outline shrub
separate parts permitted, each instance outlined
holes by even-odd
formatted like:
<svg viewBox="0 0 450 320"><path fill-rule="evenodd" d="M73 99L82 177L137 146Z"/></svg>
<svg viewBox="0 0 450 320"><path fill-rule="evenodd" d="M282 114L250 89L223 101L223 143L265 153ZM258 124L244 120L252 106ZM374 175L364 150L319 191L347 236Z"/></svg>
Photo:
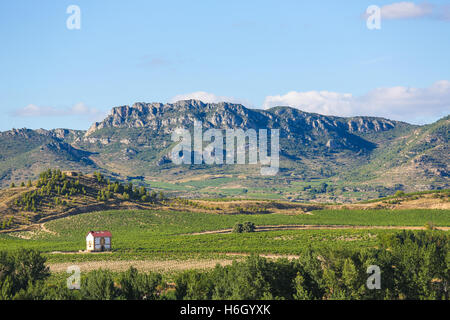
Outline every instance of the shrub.
<svg viewBox="0 0 450 320"><path fill-rule="evenodd" d="M425 227L426 230L435 230L436 228L436 227L433 222L427 222L424 227Z"/></svg>
<svg viewBox="0 0 450 320"><path fill-rule="evenodd" d="M255 231L255 224L251 222L246 222L242 224L238 223L235 224L232 231L234 233L250 233Z"/></svg>
<svg viewBox="0 0 450 320"><path fill-rule="evenodd" d="M400 190L398 191L393 195L396 197L401 197L405 196L405 192Z"/></svg>
<svg viewBox="0 0 450 320"><path fill-rule="evenodd" d="M243 225L243 232L246 233L250 233L255 231L255 224L251 222L245 222Z"/></svg>
<svg viewBox="0 0 450 320"><path fill-rule="evenodd" d="M243 231L243 224L237 223L236 223L233 228L232 232L235 233L242 233Z"/></svg>

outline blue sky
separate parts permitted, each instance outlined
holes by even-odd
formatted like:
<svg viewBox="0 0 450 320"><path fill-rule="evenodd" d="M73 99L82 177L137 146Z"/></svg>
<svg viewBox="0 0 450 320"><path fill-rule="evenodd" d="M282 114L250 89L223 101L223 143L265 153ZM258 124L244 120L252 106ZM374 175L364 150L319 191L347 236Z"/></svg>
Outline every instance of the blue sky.
<svg viewBox="0 0 450 320"><path fill-rule="evenodd" d="M449 113L450 105L450 1L404 2L370 0L274 1L152 1L17 0L0 2L0 107L2 112L0 131L16 128L61 128L87 129L94 120L100 120L112 107L140 102L172 102L178 99L198 98L208 102L223 101L239 102L253 108L266 108L277 105L289 105L306 111L345 116L360 115L381 116L420 124L432 122ZM364 14L370 4L381 7L381 30L368 30ZM66 25L68 5L78 5L81 11L81 30L69 30Z"/></svg>

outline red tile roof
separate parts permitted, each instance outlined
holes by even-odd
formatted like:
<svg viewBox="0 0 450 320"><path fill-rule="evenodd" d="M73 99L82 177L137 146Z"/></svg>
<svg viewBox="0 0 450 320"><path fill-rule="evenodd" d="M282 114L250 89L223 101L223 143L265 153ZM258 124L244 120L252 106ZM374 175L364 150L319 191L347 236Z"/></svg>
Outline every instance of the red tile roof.
<svg viewBox="0 0 450 320"><path fill-rule="evenodd" d="M88 235L91 234L95 237L112 237L112 236L111 232L107 231L90 231L88 234Z"/></svg>

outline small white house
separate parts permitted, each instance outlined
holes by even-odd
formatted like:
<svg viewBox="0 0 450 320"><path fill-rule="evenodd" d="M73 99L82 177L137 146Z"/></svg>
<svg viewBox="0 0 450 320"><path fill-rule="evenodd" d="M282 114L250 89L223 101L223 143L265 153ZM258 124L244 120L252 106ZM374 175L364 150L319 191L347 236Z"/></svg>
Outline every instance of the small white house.
<svg viewBox="0 0 450 320"><path fill-rule="evenodd" d="M91 231L87 234L86 239L86 249L88 252L107 251L111 250L111 240L112 236L111 232L107 231Z"/></svg>

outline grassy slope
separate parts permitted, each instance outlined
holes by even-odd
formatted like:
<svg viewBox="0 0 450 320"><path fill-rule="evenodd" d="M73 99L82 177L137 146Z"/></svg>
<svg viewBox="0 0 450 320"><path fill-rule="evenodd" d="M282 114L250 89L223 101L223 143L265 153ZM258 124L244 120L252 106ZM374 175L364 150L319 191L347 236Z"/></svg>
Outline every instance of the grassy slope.
<svg viewBox="0 0 450 320"><path fill-rule="evenodd" d="M370 183L389 185L396 183L404 184L410 186L406 189L426 190L429 189L429 183L434 182L440 185L448 185L448 178L445 174L446 171L448 175L448 164L446 158L441 155L448 154L449 150L448 142L450 138L450 116L447 116L434 123L408 131L400 130L400 135L388 143L383 145L372 153L370 162L367 165L359 167L349 174L346 178L352 181L357 181L359 177L366 181L372 180ZM438 168L441 173L436 174Z"/></svg>

